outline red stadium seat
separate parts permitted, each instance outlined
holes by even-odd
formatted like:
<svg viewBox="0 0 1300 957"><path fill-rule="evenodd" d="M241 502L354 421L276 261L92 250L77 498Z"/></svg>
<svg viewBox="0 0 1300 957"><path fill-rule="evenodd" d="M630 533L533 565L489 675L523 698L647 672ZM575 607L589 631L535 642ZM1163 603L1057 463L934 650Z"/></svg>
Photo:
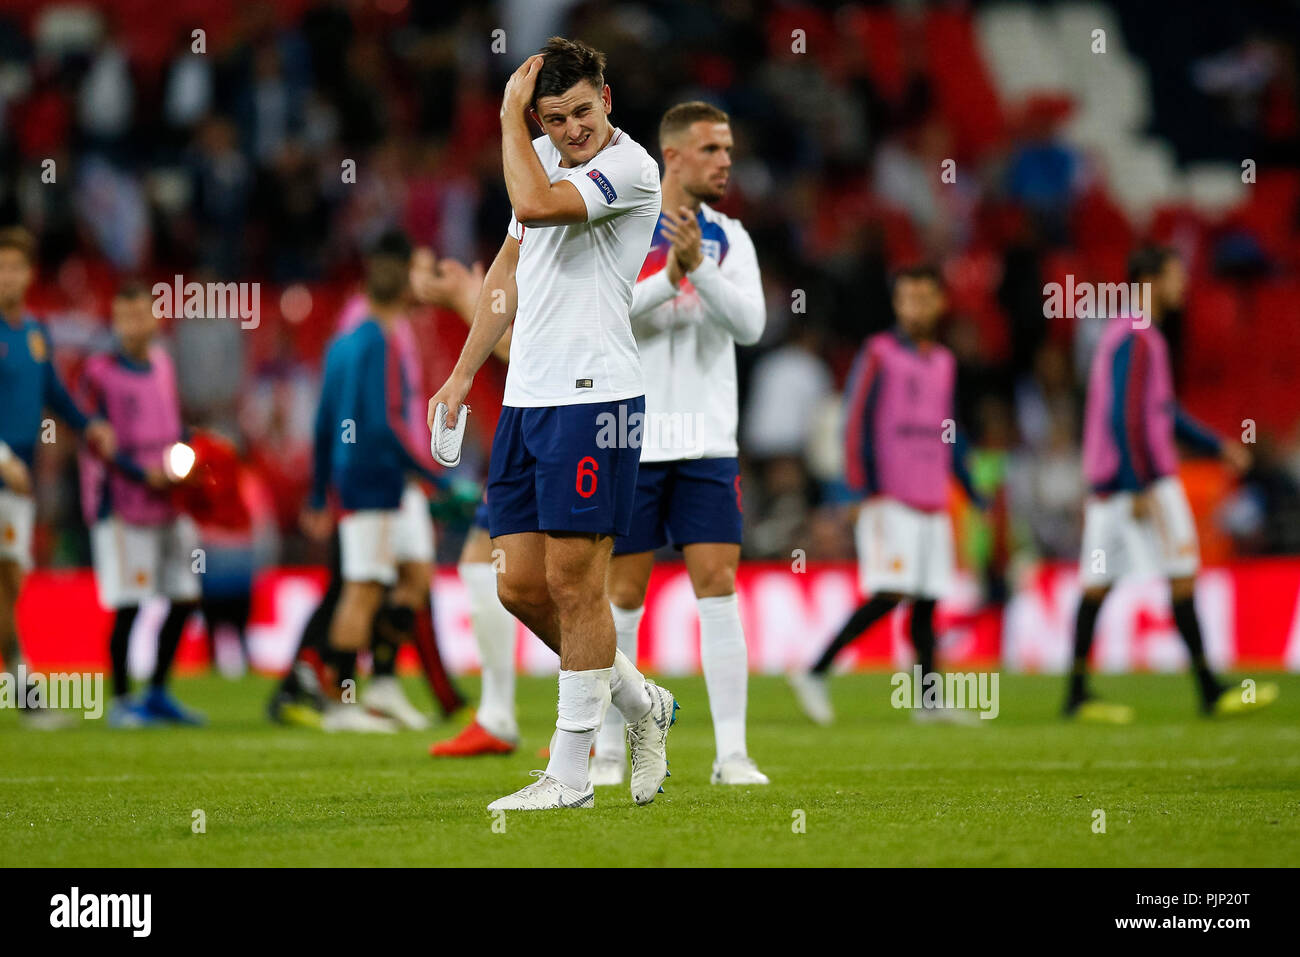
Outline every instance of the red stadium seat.
<svg viewBox="0 0 1300 957"><path fill-rule="evenodd" d="M1002 107L986 70L975 40L972 21L968 12L956 10L931 10L926 15L925 23L927 44L930 51L930 70L940 111L953 132L959 157L977 157L1000 141L1005 131L1005 121Z"/></svg>
<svg viewBox="0 0 1300 957"><path fill-rule="evenodd" d="M865 57L867 71L874 85L884 98L895 103L902 100L907 78L903 54L903 46L897 12L891 8L852 9L845 15L844 28L859 43Z"/></svg>

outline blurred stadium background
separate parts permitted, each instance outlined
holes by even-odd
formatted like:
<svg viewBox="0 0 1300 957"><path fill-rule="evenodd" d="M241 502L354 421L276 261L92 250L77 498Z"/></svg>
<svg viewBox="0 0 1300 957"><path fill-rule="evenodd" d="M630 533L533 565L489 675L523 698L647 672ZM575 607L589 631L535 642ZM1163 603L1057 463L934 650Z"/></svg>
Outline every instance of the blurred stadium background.
<svg viewBox="0 0 1300 957"><path fill-rule="evenodd" d="M285 0L270 2L0 2L0 224L24 223L40 238L39 275L28 304L51 330L58 364L71 383L87 354L106 345L108 300L121 277L260 282L260 326L197 318L169 324L187 422L230 436L243 455L242 491L256 519L248 536L207 541L224 559L205 587L250 597L249 651L257 668L283 666L321 582L324 554L299 533L322 351L359 276L359 249L391 225L458 261L490 260L510 216L500 168L497 104L507 75L554 32L582 38L608 53L615 121L652 150L659 116L672 103L701 97L730 112L738 146L726 212L741 218L755 239L767 289L768 328L759 344L739 350L747 559L742 585L754 667L775 671L807 657L854 601L852 537L838 441L839 393L862 338L890 325L889 270L924 257L941 262L953 305L942 336L960 358L959 413L977 445L977 481L998 503L986 518L953 496L964 579L940 617L950 661L1002 660L1009 668L1050 669L1065 663L1084 490L1079 453L1081 386L1096 322L1044 318L1045 283L1122 281L1127 252L1144 237L1173 244L1192 266L1189 308L1169 328L1182 400L1192 413L1226 434L1257 424L1256 467L1238 483L1217 462L1185 461L1183 477L1198 518L1207 573L1200 594L1212 658L1300 668L1300 546L1300 7L1295 3L838 3L520 0ZM20 606L20 630L35 666L103 662L107 624L95 604L72 446L49 446L39 463L37 566ZM1133 583L1108 608L1099 645L1103 668L1178 667L1183 659L1158 583ZM654 667L695 668L694 606L679 568L657 570L643 649ZM464 529L440 526L439 627L451 665L472 668L475 651L453 567ZM492 359L470 394L472 443L461 471L481 477L505 373ZM431 393L455 360L466 332L456 315L432 310L416 315ZM908 660L896 622L861 644L860 664ZM202 621L195 620L181 662L205 661ZM525 666L552 667L537 641L520 644ZM955 160L956 184L939 181L946 159ZM339 176L345 159L356 161L355 185ZM199 29L207 52L191 52Z"/></svg>

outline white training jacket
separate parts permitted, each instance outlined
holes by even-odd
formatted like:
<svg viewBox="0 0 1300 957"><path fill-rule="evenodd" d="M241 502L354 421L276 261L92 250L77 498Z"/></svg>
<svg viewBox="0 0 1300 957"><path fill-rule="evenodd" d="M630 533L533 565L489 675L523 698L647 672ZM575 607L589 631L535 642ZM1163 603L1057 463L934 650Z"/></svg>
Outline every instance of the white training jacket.
<svg viewBox="0 0 1300 957"><path fill-rule="evenodd" d="M738 405L735 344L752 345L762 334L766 317L760 272L752 240L740 222L702 204L696 218L701 228L704 259L674 290L668 280L666 266L672 245L662 233L662 217L656 226L650 249L634 289L630 317L639 352L645 389L646 416L642 434L642 463L737 456Z"/></svg>

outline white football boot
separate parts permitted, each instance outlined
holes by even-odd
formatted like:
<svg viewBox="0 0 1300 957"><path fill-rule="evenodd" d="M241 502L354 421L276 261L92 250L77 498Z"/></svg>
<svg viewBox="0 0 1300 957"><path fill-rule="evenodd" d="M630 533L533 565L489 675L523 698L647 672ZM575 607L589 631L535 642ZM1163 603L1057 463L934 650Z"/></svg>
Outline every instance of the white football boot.
<svg viewBox="0 0 1300 957"><path fill-rule="evenodd" d="M626 761L621 757L596 755L590 762L589 772L590 782L593 787L621 785L624 781Z"/></svg>
<svg viewBox="0 0 1300 957"><path fill-rule="evenodd" d="M652 704L647 714L635 723L629 723L626 730L631 762L631 793L637 805L650 804L662 790L661 784L669 774L666 752L666 739L669 730L675 722L678 705L672 693L647 679L644 684Z"/></svg>
<svg viewBox="0 0 1300 957"><path fill-rule="evenodd" d="M711 784L736 785L766 785L770 783L769 778L758 769L754 761L746 755L736 754L714 762L711 777Z"/></svg>
<svg viewBox="0 0 1300 957"><path fill-rule="evenodd" d="M828 726L833 723L834 717L829 695L828 678L809 672L792 672L786 677L804 713L815 723L822 726Z"/></svg>
<svg viewBox="0 0 1300 957"><path fill-rule="evenodd" d="M583 808L594 807L594 791L589 781L585 793L569 787L541 770L528 772L538 779L515 792L498 799L489 804L487 809L491 811L520 811Z"/></svg>
<svg viewBox="0 0 1300 957"><path fill-rule="evenodd" d="M402 727L411 730L427 730L431 721L413 705L406 696L398 679L394 676L380 676L372 679L362 694L360 703L364 708L390 718Z"/></svg>
<svg viewBox="0 0 1300 957"><path fill-rule="evenodd" d="M390 719L369 712L365 707L354 704L330 703L321 718L321 728L328 732L395 733L398 728Z"/></svg>

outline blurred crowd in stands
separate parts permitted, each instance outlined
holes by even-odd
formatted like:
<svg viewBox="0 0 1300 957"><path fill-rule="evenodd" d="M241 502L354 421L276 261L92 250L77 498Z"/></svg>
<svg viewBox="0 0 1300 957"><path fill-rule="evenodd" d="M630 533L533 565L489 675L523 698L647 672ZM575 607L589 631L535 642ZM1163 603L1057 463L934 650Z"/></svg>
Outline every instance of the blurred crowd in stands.
<svg viewBox="0 0 1300 957"><path fill-rule="evenodd" d="M12 1L0 7L0 223L23 222L40 238L40 276L29 302L51 331L61 367L71 379L88 351L106 346L107 300L121 277L259 282L262 323L250 331L231 321L177 320L170 327L188 423L219 430L240 444L258 527L258 562L318 561L295 525L311 467L309 438L322 355L341 305L356 288L359 250L391 225L461 263L491 259L511 215L500 171L497 107L506 76L553 32L580 37L608 53L615 122L654 152L658 116L674 102L705 98L730 112L737 143L731 191L721 209L743 220L757 246L770 316L762 341L740 351L747 557L785 559L798 547L812 560L853 555L839 439L839 392L862 339L890 326L889 271L928 258L942 264L953 307L942 336L960 358L959 414L976 443L975 479L998 502L986 517L965 510L955 495L964 560L996 584L1017 560L1077 557L1083 488L1079 452L1081 390L1095 323L1044 318L1043 284L1063 279L1122 282L1124 257L1142 237L1173 243L1188 259L1193 277L1190 307L1170 328L1182 395L1191 412L1226 433L1257 422L1256 468L1237 485L1212 462L1186 466L1209 562L1241 553L1300 552L1300 130L1294 21L1252 20L1252 4L1192 32L1200 4L1179 5L1180 44L1157 44L1163 12L1116 9L1132 48L1158 68L1152 132L1192 155L1259 164L1245 203L1216 217L1175 202L1138 223L1112 198L1104 171L1059 132L1072 106L1060 95L1004 103L988 76L973 24L980 4L514 0L339 0L212 4L196 0L71 3ZM86 560L70 454L42 461L38 563L67 564ZM458 318L432 311L418 315L430 392L450 367L465 336ZM494 413L471 417L475 443L464 468L481 473ZM496 403L504 373L494 365L479 382L475 413ZM449 528L438 555L454 559L458 531Z"/></svg>

